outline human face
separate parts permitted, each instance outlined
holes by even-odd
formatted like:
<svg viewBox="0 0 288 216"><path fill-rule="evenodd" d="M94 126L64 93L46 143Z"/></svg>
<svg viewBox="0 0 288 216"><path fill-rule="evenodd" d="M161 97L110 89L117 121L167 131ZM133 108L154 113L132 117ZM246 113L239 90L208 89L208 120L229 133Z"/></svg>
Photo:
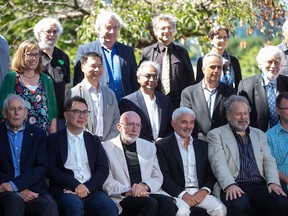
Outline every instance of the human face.
<svg viewBox="0 0 288 216"><path fill-rule="evenodd" d="M226 31L222 29L220 29L216 35L214 35L213 39L210 40L214 50L217 52L223 52L227 46L228 44L228 39L229 39Z"/></svg>
<svg viewBox="0 0 288 216"><path fill-rule="evenodd" d="M90 83L93 82L97 81L99 82L101 78L103 72L102 63L101 59L98 57L88 57L87 61L86 63L82 65L82 70L84 73L85 77Z"/></svg>
<svg viewBox="0 0 288 216"><path fill-rule="evenodd" d="M2 110L2 113L7 123L12 130L17 131L21 128L23 123L25 119L27 114L27 110L23 103L21 99L17 98L13 99L8 102L8 106L7 108Z"/></svg>
<svg viewBox="0 0 288 216"><path fill-rule="evenodd" d="M143 72L141 72L141 74L137 76L137 80L140 85L140 86L144 91L147 90L154 90L156 88L158 79L157 70L152 66L147 67L143 68Z"/></svg>
<svg viewBox="0 0 288 216"><path fill-rule="evenodd" d="M73 134L77 134L81 132L87 124L88 122L88 116L84 116L83 113L80 113L80 115L75 115L74 110L79 110L82 112L89 109L87 107L84 103L78 102L74 102L69 110L70 111L65 111L64 114L66 121L67 127L71 133L72 132Z"/></svg>
<svg viewBox="0 0 288 216"><path fill-rule="evenodd" d="M137 138L139 137L142 126L141 124L141 120L138 114L137 114L133 112L128 112L130 113L124 113L122 117L121 115L120 122L116 126L118 130L120 133L123 143L128 144L130 144L136 141Z"/></svg>
<svg viewBox="0 0 288 216"><path fill-rule="evenodd" d="M236 102L238 101L231 103L231 111L227 113L227 118L229 123L235 128L236 132L245 132L246 128L249 126L250 122L249 110L247 104L243 102Z"/></svg>
<svg viewBox="0 0 288 216"><path fill-rule="evenodd" d="M174 33L173 27L171 23L167 20L161 20L158 24L156 28L156 32L155 33L156 37L160 43L164 45L164 46L168 46L172 41L172 40Z"/></svg>
<svg viewBox="0 0 288 216"><path fill-rule="evenodd" d="M267 78L269 81L277 79L278 76L280 72L281 66L281 58L279 57L272 57L270 58L264 62L262 66L262 70L264 74Z"/></svg>
<svg viewBox="0 0 288 216"><path fill-rule="evenodd" d="M40 42L41 46L44 46L44 48L54 48L59 38L59 30L57 26L57 25L52 23L51 25L45 26L39 34L40 38Z"/></svg>
<svg viewBox="0 0 288 216"><path fill-rule="evenodd" d="M35 70L37 67L39 63L40 53L39 55L40 51L38 48L36 48L25 52L24 55L24 63L25 65L28 70Z"/></svg>
<svg viewBox="0 0 288 216"><path fill-rule="evenodd" d="M284 98L281 101L280 105L278 106L280 107L276 107L276 111L280 118L280 121L283 123L287 124L288 122L288 100Z"/></svg>
<svg viewBox="0 0 288 216"><path fill-rule="evenodd" d="M285 43L288 44L288 28L287 28L283 30L282 33L282 34L284 38Z"/></svg>
<svg viewBox="0 0 288 216"><path fill-rule="evenodd" d="M191 135L194 128L195 120L193 116L189 114L185 113L181 113L174 122L172 119L171 124L175 131L181 138L185 140L189 139L190 135Z"/></svg>
<svg viewBox="0 0 288 216"><path fill-rule="evenodd" d="M114 18L112 17L108 22L101 26L99 34L99 37L102 43L110 50L116 41L118 36L119 30L119 26L118 21Z"/></svg>
<svg viewBox="0 0 288 216"><path fill-rule="evenodd" d="M202 66L204 67L202 69L204 74L204 78L205 84L209 87L214 88L219 82L222 73L223 67L223 61L215 56L209 56L208 59L207 64Z"/></svg>

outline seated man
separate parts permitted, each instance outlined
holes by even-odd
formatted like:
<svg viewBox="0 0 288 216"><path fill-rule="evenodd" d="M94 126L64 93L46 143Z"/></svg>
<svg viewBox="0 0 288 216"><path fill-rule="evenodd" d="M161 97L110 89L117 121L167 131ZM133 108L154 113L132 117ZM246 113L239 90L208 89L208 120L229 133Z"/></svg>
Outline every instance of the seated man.
<svg viewBox="0 0 288 216"><path fill-rule="evenodd" d="M103 74L103 60L101 55L97 53L93 52L82 54L81 59L81 67L84 74L84 79L78 84L67 92L66 97L70 98L74 96L80 96L86 100L88 107L91 111L91 113L88 117L88 121L86 126L89 131L100 138L101 142L102 141L108 140L117 136L118 132L116 128L116 124L119 120L120 116L118 105L114 92L109 88L101 84L100 80Z"/></svg>
<svg viewBox="0 0 288 216"><path fill-rule="evenodd" d="M270 153L266 137L263 131L256 128L249 127L250 119L249 115L250 109L248 100L242 96L233 95L228 98L224 105L226 109L228 124L212 130L207 134L208 144L208 154L212 170L221 188L220 195L222 202L227 206L227 216L246 216L251 215L251 211L252 207L265 212L267 216L288 216L288 204L286 195L281 188L275 160Z"/></svg>
<svg viewBox="0 0 288 216"><path fill-rule="evenodd" d="M267 137L269 146L270 146L272 155L275 157L277 165L279 176L282 186L282 188L287 195L288 191L287 187L288 181L288 147L287 143L288 137L288 117L287 113L288 107L288 92L282 92L277 96L276 101L276 111L279 117L280 121L273 127L266 132Z"/></svg>
<svg viewBox="0 0 288 216"><path fill-rule="evenodd" d="M180 215L195 215L196 206L206 209L207 213L214 216L226 216L226 208L220 200L210 194L216 181L214 176L213 176L208 158L208 143L196 138L192 138L191 134L193 130L195 121L195 114L191 109L184 107L180 107L173 112L171 123L174 129L174 133L156 142L158 160L164 179L162 189L170 194L171 196L179 198L177 202L179 209L178 215L180 216L179 211L183 213ZM190 214L190 207L192 211Z"/></svg>
<svg viewBox="0 0 288 216"><path fill-rule="evenodd" d="M13 94L9 94L5 100L2 112L6 122L0 123L0 138L1 142L0 149L0 215L7 216L24 216L28 215L51 216L58 215L56 202L53 199L48 192L48 187L45 182L44 178L47 166L46 132L41 129L24 122L27 112L25 106L25 102L20 96Z"/></svg>
<svg viewBox="0 0 288 216"><path fill-rule="evenodd" d="M175 216L178 208L170 197L160 194L160 193L165 191L159 191L162 185L163 177L159 167L156 155L156 148L154 144L143 139L138 138L142 127L140 116L133 111L122 113L119 124L117 122L117 128L121 134L117 137L103 143L103 145L109 160L110 172L108 177L103 187L108 194L117 204L121 212L122 211L121 216L135 215L148 216Z"/></svg>
<svg viewBox="0 0 288 216"><path fill-rule="evenodd" d="M85 99L75 96L65 102L64 109L64 116L68 127L48 137L49 163L47 175L50 180L50 191L57 202L59 210L67 216L82 216L86 215L103 216L114 216L118 215L118 209L112 200L102 191L102 187L108 175L109 171L108 162L103 148L99 138L84 130L85 125L87 124L89 113Z"/></svg>
<svg viewBox="0 0 288 216"><path fill-rule="evenodd" d="M135 111L141 118L141 122L143 126L140 135L141 138L146 139L150 141L154 141L160 138L167 136L172 133L172 128L170 123L173 110L172 104L170 98L162 93L155 90L157 83L159 75L159 66L157 63L150 61L145 61L141 63L137 72L137 80L140 85L140 89L132 94L126 96L120 100L119 104L120 112L123 113L126 111Z"/></svg>

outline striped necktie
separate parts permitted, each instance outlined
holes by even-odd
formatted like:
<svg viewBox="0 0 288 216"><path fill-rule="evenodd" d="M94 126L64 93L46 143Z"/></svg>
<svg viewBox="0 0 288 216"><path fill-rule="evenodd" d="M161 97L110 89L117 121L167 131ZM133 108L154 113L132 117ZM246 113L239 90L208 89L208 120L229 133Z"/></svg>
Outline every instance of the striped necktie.
<svg viewBox="0 0 288 216"><path fill-rule="evenodd" d="M166 96L170 91L170 60L168 51L168 47L165 47L165 51L162 64L161 82L162 86L161 85L161 90Z"/></svg>

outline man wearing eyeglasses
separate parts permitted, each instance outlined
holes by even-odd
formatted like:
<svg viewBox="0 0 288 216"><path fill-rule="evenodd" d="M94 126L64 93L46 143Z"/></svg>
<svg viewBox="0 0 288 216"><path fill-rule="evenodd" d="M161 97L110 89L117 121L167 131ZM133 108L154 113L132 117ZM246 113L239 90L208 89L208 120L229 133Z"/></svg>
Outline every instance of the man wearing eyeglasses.
<svg viewBox="0 0 288 216"><path fill-rule="evenodd" d="M13 94L9 94L4 102L4 107L2 111L6 121L0 124L0 138L1 142L0 149L0 215L9 216L37 215L44 216L58 215L57 205L51 196L48 191L48 187L44 180L45 175L48 162L46 136L45 131L24 121L26 120L27 110L25 106L25 101L19 95Z"/></svg>
<svg viewBox="0 0 288 216"><path fill-rule="evenodd" d="M88 121L89 111L85 99L76 96L67 100L64 107L64 114L66 121L66 128L48 137L49 164L47 174L50 181L50 191L57 202L59 210L67 216L81 216L85 215L110 216L114 216L118 215L118 209L112 200L102 191L102 187L108 175L109 171L108 163L106 155L99 138L84 130L85 126Z"/></svg>
<svg viewBox="0 0 288 216"><path fill-rule="evenodd" d="M268 141L269 147L270 145L272 155L273 155L276 160L277 166L282 187L283 191L287 194L288 194L288 188L287 190L288 180L288 142L287 144L288 136L288 92L282 92L277 96L276 101L276 111L278 115L280 120L279 121L275 126L269 129L266 133Z"/></svg>
<svg viewBox="0 0 288 216"><path fill-rule="evenodd" d="M207 53L203 58L203 65L202 69L204 74L204 77L202 81L194 85L188 87L183 90L181 96L181 107L187 107L193 110L197 117L195 121L195 125L192 136L206 141L206 136L208 132L212 129L223 125L227 123L225 115L224 101L231 95L235 93L233 87L220 81L221 76L223 67L223 59L219 54L215 53Z"/></svg>
<svg viewBox="0 0 288 216"><path fill-rule="evenodd" d="M95 52L89 52L81 55L81 64L82 70L84 74L84 79L78 84L67 92L66 97L69 98L77 95L82 97L86 100L91 113L88 118L87 129L95 135L99 137L101 141L105 141L115 137L119 134L116 128L116 124L119 120L120 117L117 99L114 93L111 89L100 83L101 78L103 74L103 63L102 56Z"/></svg>
<svg viewBox="0 0 288 216"><path fill-rule="evenodd" d="M36 38L41 49L40 53L43 67L43 72L50 76L53 80L55 93L57 101L58 109L57 126L57 130L64 128L65 122L63 114L64 110L63 111L64 106L65 94L68 89L68 85L70 82L70 63L68 55L62 50L56 47L58 40L63 31L63 28L58 19L50 17L40 20L34 27L34 34Z"/></svg>
<svg viewBox="0 0 288 216"><path fill-rule="evenodd" d="M162 93L155 90L158 81L159 73L160 68L158 64L154 62L150 61L143 61L139 67L137 73L137 80L140 85L140 89L132 94L128 95L121 99L119 103L120 113L124 113L126 111L134 111L140 116L143 127L140 133L140 137L148 140L153 142L160 138L167 136L172 132L172 128L170 123L173 110L172 104L170 98Z"/></svg>
<svg viewBox="0 0 288 216"><path fill-rule="evenodd" d="M138 137L142 127L140 115L132 111L129 111L122 114L120 118L120 122L117 125L120 135L115 138L108 141L104 142L103 146L106 152L109 162L110 173L106 181L103 186L104 189L117 205L122 216L136 215L147 216L175 216L178 208L170 197L163 195L164 191L160 191L163 181L163 177L159 167L156 155L156 148L154 144Z"/></svg>

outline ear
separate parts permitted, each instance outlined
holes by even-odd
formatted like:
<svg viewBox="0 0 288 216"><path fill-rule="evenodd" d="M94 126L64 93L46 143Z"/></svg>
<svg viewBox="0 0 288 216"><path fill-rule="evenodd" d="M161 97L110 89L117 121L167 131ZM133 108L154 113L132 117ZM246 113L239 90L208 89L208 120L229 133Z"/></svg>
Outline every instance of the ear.
<svg viewBox="0 0 288 216"><path fill-rule="evenodd" d="M116 127L119 132L121 132L121 125L122 124L118 123L117 122Z"/></svg>
<svg viewBox="0 0 288 216"><path fill-rule="evenodd" d="M137 77L137 82L140 83L139 80L140 80L140 76L138 74Z"/></svg>
<svg viewBox="0 0 288 216"><path fill-rule="evenodd" d="M171 124L174 129L176 123L175 122L174 120L171 120Z"/></svg>
<svg viewBox="0 0 288 216"><path fill-rule="evenodd" d="M6 111L5 109L2 109L2 114L5 119L7 118Z"/></svg>

